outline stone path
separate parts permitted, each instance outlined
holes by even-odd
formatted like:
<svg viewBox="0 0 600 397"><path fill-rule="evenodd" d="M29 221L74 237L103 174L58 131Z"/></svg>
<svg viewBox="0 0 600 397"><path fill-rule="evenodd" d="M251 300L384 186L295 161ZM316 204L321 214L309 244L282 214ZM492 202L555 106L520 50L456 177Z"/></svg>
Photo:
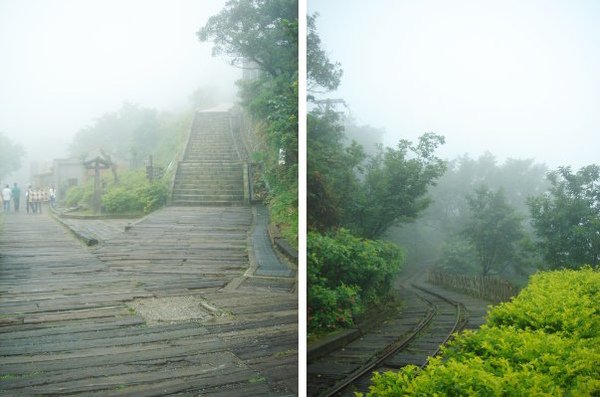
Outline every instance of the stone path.
<svg viewBox="0 0 600 397"><path fill-rule="evenodd" d="M260 276L283 277L293 277L295 272L285 265L280 259L274 251L268 233L268 224L269 220L267 208L263 205L258 205L253 208L255 219L255 226L252 235L252 244L254 249L254 253L258 268L253 274Z"/></svg>
<svg viewBox="0 0 600 397"><path fill-rule="evenodd" d="M0 395L221 395L244 396L297 394L297 295L281 285L264 278L258 283L246 276L241 283L235 283L249 267L246 244L252 217L251 208L179 208L173 207L152 214L126 232L112 234L99 246L87 247L48 215L31 216L11 214L5 217L4 229L0 234Z"/></svg>

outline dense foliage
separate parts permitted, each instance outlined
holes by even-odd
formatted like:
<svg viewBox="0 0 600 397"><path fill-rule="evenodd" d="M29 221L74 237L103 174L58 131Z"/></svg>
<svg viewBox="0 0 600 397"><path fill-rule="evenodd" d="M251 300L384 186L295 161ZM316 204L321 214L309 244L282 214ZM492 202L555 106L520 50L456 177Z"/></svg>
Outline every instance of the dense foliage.
<svg viewBox="0 0 600 397"><path fill-rule="evenodd" d="M321 44L321 40L318 34L316 26L316 20L319 14L315 14L307 17L307 91L314 93L319 91L326 92L333 91L339 86L343 72L339 62L331 62ZM315 99L313 97L308 99Z"/></svg>
<svg viewBox="0 0 600 397"><path fill-rule="evenodd" d="M329 106L315 108L308 116L307 125L307 186L308 224L310 229L323 232L338 227L345 227L361 237L370 238L380 237L390 226L414 220L430 203L426 190L444 173L445 163L433 154L444 141L444 137L431 133L423 134L417 144L402 139L395 148L379 148L375 155L367 156L360 145L355 142L347 144L340 116Z"/></svg>
<svg viewBox="0 0 600 397"><path fill-rule="evenodd" d="M13 172L17 171L21 165L22 157L24 156L25 152L22 146L13 142L0 131L0 180L1 180Z"/></svg>
<svg viewBox="0 0 600 397"><path fill-rule="evenodd" d="M70 146L70 151L73 156L85 158L87 154L96 152L100 149L109 154L114 162L136 168L141 167L151 154L154 158L154 164L166 167L170 162L175 160L184 143L186 132L189 131L191 120L191 112L185 112L180 114L160 113L153 109L140 107L130 103L125 103L118 111L106 113L97 119L90 125L78 131Z"/></svg>
<svg viewBox="0 0 600 397"><path fill-rule="evenodd" d="M239 82L241 102L253 120L255 128L266 145L267 151L261 156L264 162L264 175L270 188L268 200L273 221L284 225L283 233L293 244L297 244L298 211L298 27L297 0L229 0L219 14L210 17L206 25L199 30L198 36L201 41L213 41L213 55L227 55L233 65L257 70L256 78Z"/></svg>
<svg viewBox="0 0 600 397"><path fill-rule="evenodd" d="M464 228L463 233L467 241L471 243L477 255L477 263L481 270L481 275L486 276L492 271L498 272L518 259L517 243L524 238L524 232L521 224L522 219L507 202L504 192L501 188L494 192L485 187L481 187L476 190L474 194L467 197L470 210L470 215Z"/></svg>
<svg viewBox="0 0 600 397"><path fill-rule="evenodd" d="M357 314L361 312L365 305L378 304L390 291L393 280L403 263L403 254L397 246L388 242L361 239L354 236L344 229L340 229L333 235L324 235L314 232L308 233L307 244L308 292L308 331L323 331L351 324Z"/></svg>
<svg viewBox="0 0 600 397"><path fill-rule="evenodd" d="M307 121L307 174L308 238L308 283L309 329L315 333L327 332L333 328L351 324L359 313L369 305L377 303L389 294L392 280L398 273L404 257L399 248L391 243L377 240L391 225L412 221L430 204L426 191L445 171L445 163L434 154L438 146L444 143L444 137L431 133L424 134L416 144L402 139L394 148L371 147L366 154L361 145L347 137L344 130L346 124L352 134L376 132L380 137L383 132L364 126L355 126L335 108L342 100L318 99L317 94L333 90L339 85L342 72L339 64L330 61L323 50L317 33L314 15L308 18L308 85L311 107ZM371 143L370 138L362 142Z"/></svg>
<svg viewBox="0 0 600 397"><path fill-rule="evenodd" d="M551 268L568 267L574 268L586 263L594 265L600 264L600 167L596 165L589 165L574 173L569 167L562 167L547 174L552 187L548 193L531 198L528 203L530 207L533 220L533 225L539 238L539 246L543 253L546 262Z"/></svg>
<svg viewBox="0 0 600 397"><path fill-rule="evenodd" d="M405 367L399 372L389 372L375 375L369 396L406 396L439 395L468 396L480 395L493 396L529 396L552 395L591 396L600 394L600 371L597 364L600 360L600 322L597 303L600 298L600 272L589 267L578 271L568 270L542 273L532 276L530 284L511 302L502 304L492 310L486 324L476 331L463 332L443 350L440 357L432 359L426 368L422 370L414 366Z"/></svg>
<svg viewBox="0 0 600 397"><path fill-rule="evenodd" d="M428 187L434 185L436 180L444 173L446 166L444 161L435 156L434 152L444 141L444 137L431 133L426 133L420 137L418 143L414 144L407 140L401 140L395 148L389 148L381 149L377 155L370 158L368 163L365 167L364 178L358 189L350 199L352 201L350 213L350 217L347 221L347 226L360 235L369 238L379 237L391 226L412 221L431 203L431 199L427 196Z"/></svg>
<svg viewBox="0 0 600 397"><path fill-rule="evenodd" d="M429 191L432 203L415 222L391 229L387 232L386 237L406 247L408 261L429 264L437 263L449 271L476 274L482 271L481 265L476 259L476 252L471 243L465 239L464 231L473 214L469 202L469 197L476 195L475 191L483 185L493 191L504 190L505 204L514 209L515 215L523 218L524 238L517 243L519 255L518 260L511 261L507 266L498 267L495 271L504 271L502 275L521 284L527 282L527 275L534 271L542 260L531 242L534 238L533 231L529 226L529 213L526 201L529 196L542 194L547 188L548 184L545 178L546 167L531 160L509 159L499 164L494 156L488 153L476 159L464 155L448 163L448 170Z"/></svg>
<svg viewBox="0 0 600 397"><path fill-rule="evenodd" d="M354 144L349 146L344 146L344 133L339 114L329 108L317 108L307 115L307 192L308 224L310 229L325 232L334 227L342 225L350 216L348 204L359 189L359 168L365 157L361 147Z"/></svg>
<svg viewBox="0 0 600 397"><path fill-rule="evenodd" d="M106 214L135 214L148 213L160 208L166 204L168 193L168 188L165 180L160 180L149 183L143 170L124 172L117 182L105 180L102 198L102 212ZM93 194L93 181L89 181L88 183L83 185L74 187L68 190L65 200L65 205L70 206L76 206L78 205L89 208L91 205Z"/></svg>

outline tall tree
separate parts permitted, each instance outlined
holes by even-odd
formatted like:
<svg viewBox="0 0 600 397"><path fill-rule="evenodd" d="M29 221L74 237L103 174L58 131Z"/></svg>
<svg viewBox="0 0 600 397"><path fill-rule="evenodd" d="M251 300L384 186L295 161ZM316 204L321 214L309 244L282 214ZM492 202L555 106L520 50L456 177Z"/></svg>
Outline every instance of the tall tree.
<svg viewBox="0 0 600 397"><path fill-rule="evenodd" d="M330 108L326 107L320 107L310 112L307 121L307 193L308 227L312 230L325 231L341 225L344 218L349 217L347 204L360 188L360 184L357 177L360 164L364 161L365 157L361 147L354 142L348 146L344 145L344 136L343 127L340 123L340 115Z"/></svg>
<svg viewBox="0 0 600 397"><path fill-rule="evenodd" d="M257 133L267 145L268 150L261 154L265 164L265 177L270 188L271 216L285 222L297 224L298 146L298 6L296 0L229 0L219 13L209 18L205 26L196 33L201 41L211 41L213 45L213 55L226 55L234 66L257 69L257 78L238 82L242 104L254 122ZM296 229L294 224L287 230ZM296 238L292 234L287 237Z"/></svg>
<svg viewBox="0 0 600 397"><path fill-rule="evenodd" d="M454 159L448 163L448 169L435 186L428 190L433 202L415 222L390 230L386 237L407 247L407 256L410 261L432 263L437 262L440 257L444 243L449 243L462 231L469 216L469 206L466 198L484 183L493 191L503 187L507 202L523 215L529 214L526 198L533 195L538 195L547 190L549 185L545 177L547 168L543 164L535 163L533 159L508 159L501 163L490 153L486 153L475 159L465 155ZM527 222L523 222L527 232L533 233Z"/></svg>
<svg viewBox="0 0 600 397"><path fill-rule="evenodd" d="M560 167L556 170L548 173L548 178L551 184L550 192L530 198L528 202L533 220L533 225L539 238L539 246L542 251L548 267L554 268L565 267L575 268L585 264L596 265L600 264L600 167L594 164L582 168L574 173L570 167Z"/></svg>
<svg viewBox="0 0 600 397"><path fill-rule="evenodd" d="M95 120L93 124L79 130L70 146L70 153L75 156L81 156L98 149L103 149L115 159L131 159L134 163L142 160L156 148L158 139L158 125L156 109L144 108L132 103L124 103L118 111L106 113Z"/></svg>
<svg viewBox="0 0 600 397"><path fill-rule="evenodd" d="M18 170L21 166L22 157L24 156L25 152L22 146L11 141L4 133L0 132L0 180L5 177Z"/></svg>
<svg viewBox="0 0 600 397"><path fill-rule="evenodd" d="M297 31L298 9L297 0L229 0L219 14L210 17L207 23L197 33L200 41L213 41L213 56L225 55L229 57L232 65L242 67L248 60L262 71L274 77L284 74L288 74L290 70L297 70L298 50Z"/></svg>
<svg viewBox="0 0 600 397"><path fill-rule="evenodd" d="M428 187L434 185L439 177L444 173L446 166L444 161L434 155L436 148L445 142L444 137L433 133L426 133L420 137L418 143L414 144L407 140L401 140L395 148L382 148L378 154L372 158L367 166L361 188L350 198L352 210L346 222L355 233L367 238L373 238L381 236L389 227L414 220L430 204L431 200L427 195Z"/></svg>
<svg viewBox="0 0 600 397"><path fill-rule="evenodd" d="M482 275L487 275L494 270L499 272L517 258L517 246L524 236L522 220L513 207L508 204L503 189L498 189L495 193L486 187L479 187L473 195L469 195L467 199L471 213L463 232L464 236L473 246L476 252Z"/></svg>
<svg viewBox="0 0 600 397"><path fill-rule="evenodd" d="M313 94L328 92L335 90L339 86L343 72L340 63L331 61L322 47L321 40L318 34L316 26L317 13L307 17L307 89L311 94L308 99L314 99Z"/></svg>
<svg viewBox="0 0 600 397"><path fill-rule="evenodd" d="M286 157L283 172L277 172L277 177L291 178L290 183L296 183L298 141L297 137L298 41L298 6L296 0L229 0L219 14L210 17L206 25L196 33L201 41L211 41L213 45L213 55L225 55L229 57L232 64L239 67L255 68L259 70L258 78L240 83L240 96L245 107L254 118L267 125L265 138L271 148L270 158L273 171L281 153Z"/></svg>

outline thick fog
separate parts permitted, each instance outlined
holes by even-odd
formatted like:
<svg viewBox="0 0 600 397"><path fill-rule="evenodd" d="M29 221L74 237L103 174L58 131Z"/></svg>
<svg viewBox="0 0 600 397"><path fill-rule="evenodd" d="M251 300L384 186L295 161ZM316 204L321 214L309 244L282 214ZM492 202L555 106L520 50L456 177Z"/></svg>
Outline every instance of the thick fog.
<svg viewBox="0 0 600 397"><path fill-rule="evenodd" d="M440 153L451 159L465 152L476 157L488 150L499 158L534 158L552 168L562 165L580 166L600 162L600 22L600 1L520 1L449 1L433 0L411 1L309 0L308 13L318 12L317 27L324 46L333 61L339 61L344 71L341 87L331 97L345 99L358 123L385 128L384 143L391 146L401 138L415 139L424 132L434 132L446 136L446 143Z"/></svg>
<svg viewBox="0 0 600 397"><path fill-rule="evenodd" d="M225 59L211 57L211 43L200 43L196 34L208 18L221 10L226 0L127 0L90 0L86 1L66 0L0 0L0 130L15 143L21 144L27 152L23 169L13 178L24 184L29 176L27 168L31 161L43 162L68 156L68 146L76 132L107 112L117 111L125 101L162 111L179 110L188 104L188 97L199 87L209 86L217 90L221 98L232 101L235 94L234 81L241 76L240 71L228 65Z"/></svg>

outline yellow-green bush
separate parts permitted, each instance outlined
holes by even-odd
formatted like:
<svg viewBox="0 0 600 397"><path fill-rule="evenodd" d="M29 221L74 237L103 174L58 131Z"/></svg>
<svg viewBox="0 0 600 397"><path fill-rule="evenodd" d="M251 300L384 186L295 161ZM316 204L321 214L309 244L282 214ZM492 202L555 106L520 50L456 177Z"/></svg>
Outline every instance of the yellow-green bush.
<svg viewBox="0 0 600 397"><path fill-rule="evenodd" d="M580 338L597 337L600 332L600 319L598 315L600 286L600 273L588 267L577 271L567 270L539 273L532 276L530 284L511 302L498 305L488 316L488 323L495 326L512 325L523 329L542 330L548 333L561 333Z"/></svg>
<svg viewBox="0 0 600 397"><path fill-rule="evenodd" d="M476 331L464 331L442 351L442 356L433 359L425 369L409 366L397 373L391 372L375 375L369 396L447 396L590 396L600 394L600 331L598 319L598 306L600 286L600 272L589 268L576 271L570 270L540 273L532 277L531 282L513 301L499 305L491 311L486 324Z"/></svg>

